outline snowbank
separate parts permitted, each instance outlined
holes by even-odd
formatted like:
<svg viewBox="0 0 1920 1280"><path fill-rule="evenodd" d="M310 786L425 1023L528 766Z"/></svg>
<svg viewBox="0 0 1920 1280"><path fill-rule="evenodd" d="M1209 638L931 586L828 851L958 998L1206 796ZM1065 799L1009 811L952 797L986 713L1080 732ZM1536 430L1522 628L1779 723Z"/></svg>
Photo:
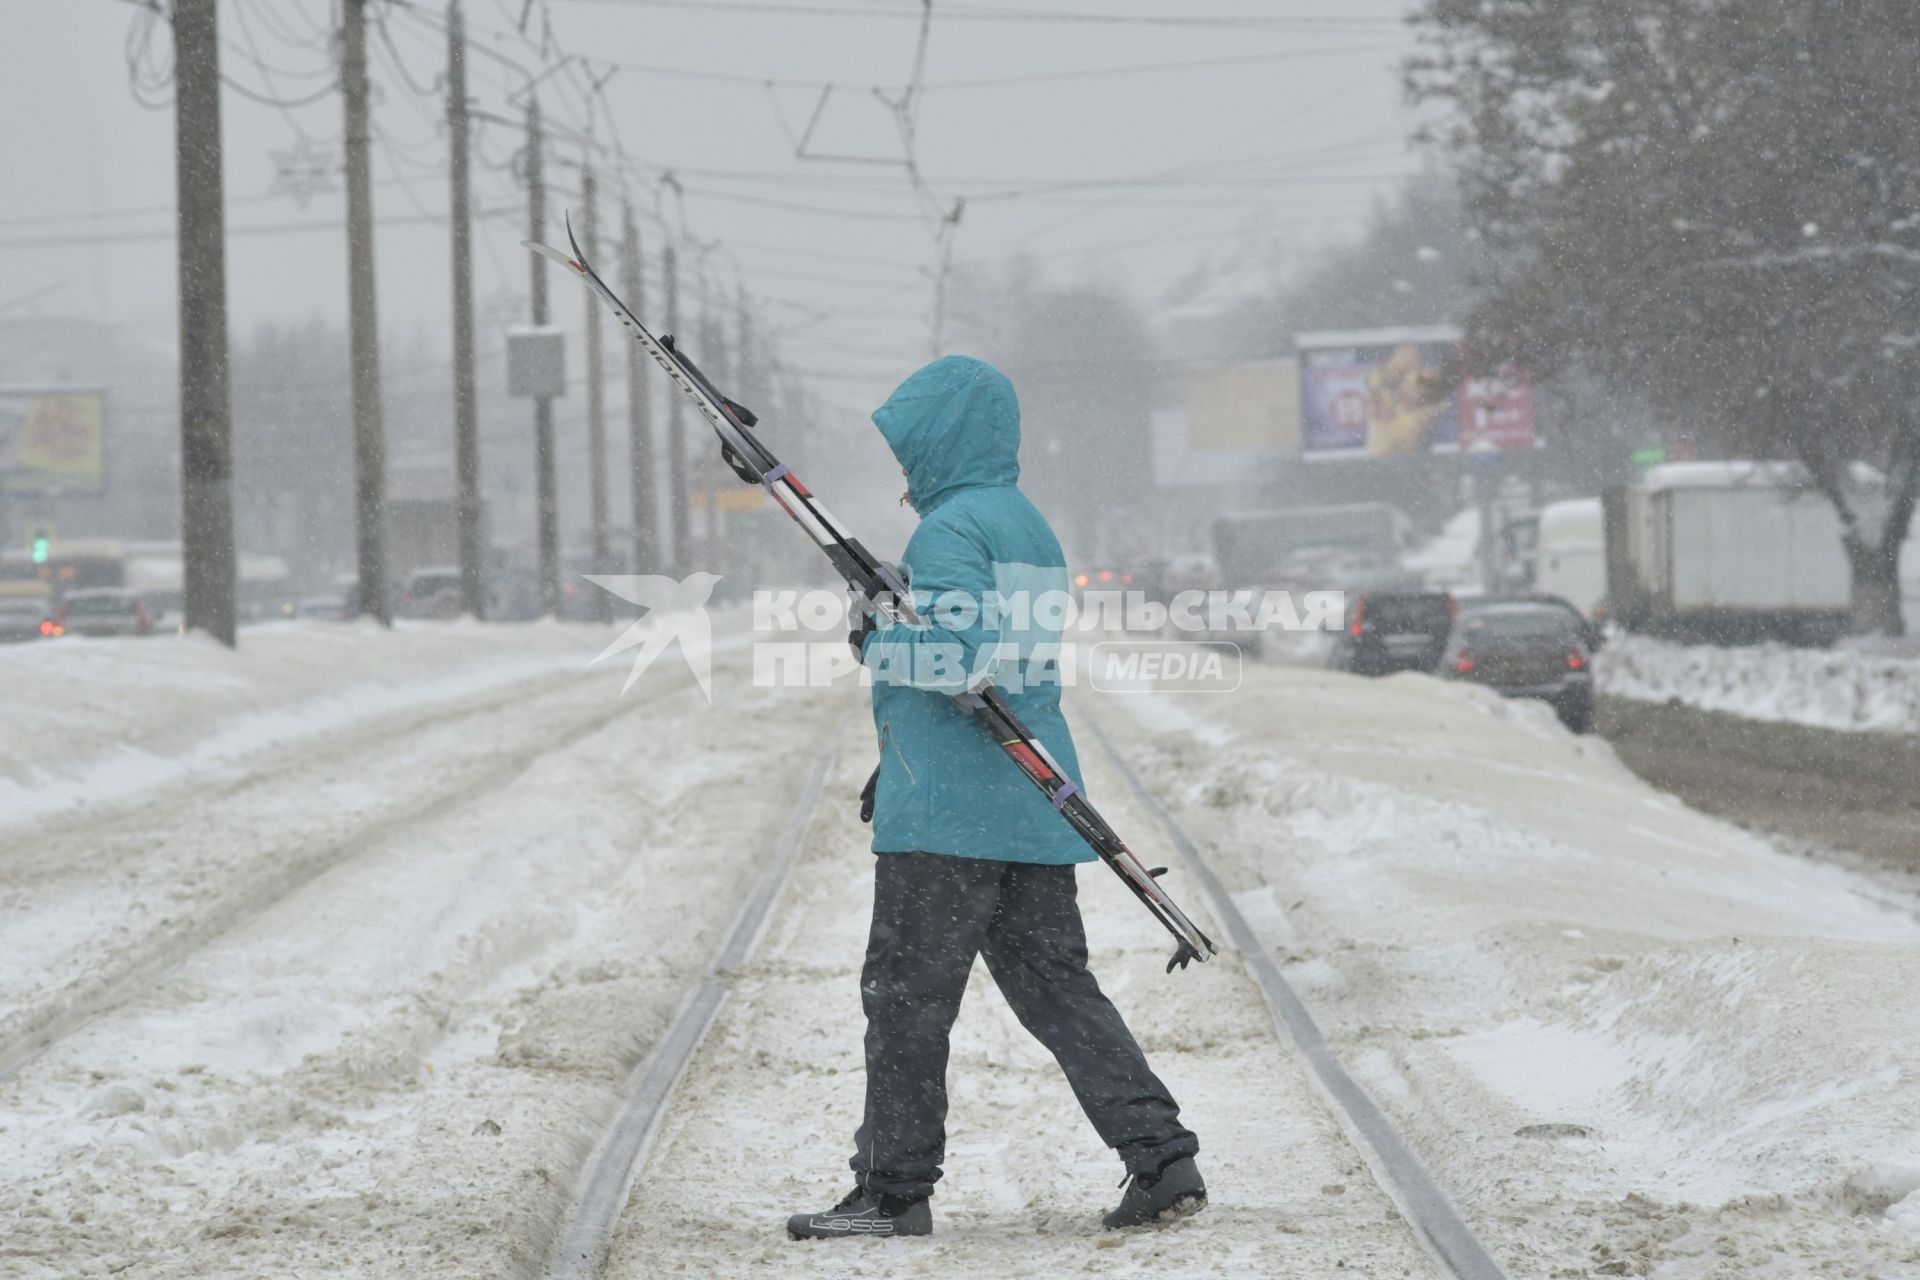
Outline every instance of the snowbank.
<svg viewBox="0 0 1920 1280"><path fill-rule="evenodd" d="M348 625L301 621L250 628L231 652L201 635L99 640L81 638L0 648L0 826L89 804L123 801L204 771L234 764L255 753L336 731L370 718L415 709L586 666L606 637L607 629L546 623L503 627L467 623L403 625L388 631L369 621Z"/></svg>
<svg viewBox="0 0 1920 1280"><path fill-rule="evenodd" d="M1214 743L1174 729L1165 715L1141 723L1156 745L1139 756L1235 892L1269 901L1264 930L1341 1053L1514 1276L1601 1274L1681 1277L1907 1273L1920 1256L1920 1085L1907 1051L1920 1033L1920 1006L1900 994L1920 987L1920 904L1835 867L1793 858L1644 786L1598 740L1564 733L1546 709L1415 676L1365 682L1323 672L1256 667L1241 699L1190 700Z"/></svg>
<svg viewBox="0 0 1920 1280"><path fill-rule="evenodd" d="M300 1275L463 1277L538 1275L577 1174L623 1087L706 965L785 819L801 775L847 701L844 690L754 689L742 647L727 644L710 705L685 671L661 666L623 698L621 663L585 668L607 632L582 628L461 628L295 628L229 654L191 642L42 648L26 663L100 679L42 685L38 710L88 727L117 693L139 749L164 762L155 736L191 745L259 732L274 749L154 783L121 813L59 812L33 825L33 839L0 840L0 1276L126 1275L162 1280ZM66 1033L8 1072L17 1029ZM111 758L77 749L62 761L74 776L111 776ZM431 688L469 693L390 715L374 709Z"/></svg>
<svg viewBox="0 0 1920 1280"><path fill-rule="evenodd" d="M1748 647L1685 646L1636 635L1616 638L1598 654L1595 666L1601 693L1653 703L1675 700L1690 706L1762 720L1785 722L1820 728L1909 734L1920 732L1920 657L1893 656L1862 649L1809 650L1772 645Z"/></svg>

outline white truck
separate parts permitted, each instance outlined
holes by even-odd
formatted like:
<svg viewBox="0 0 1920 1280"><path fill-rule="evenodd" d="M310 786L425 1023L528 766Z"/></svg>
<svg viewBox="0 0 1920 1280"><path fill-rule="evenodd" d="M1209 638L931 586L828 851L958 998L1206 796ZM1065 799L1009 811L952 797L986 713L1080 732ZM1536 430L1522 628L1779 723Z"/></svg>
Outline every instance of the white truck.
<svg viewBox="0 0 1920 1280"><path fill-rule="evenodd" d="M1603 505L1598 497L1553 502L1542 507L1538 513L1537 532L1532 554L1534 590L1561 597L1590 618L1608 594Z"/></svg>
<svg viewBox="0 0 1920 1280"><path fill-rule="evenodd" d="M1691 641L1746 643L1769 639L1801 644L1828 644L1846 632L1852 577L1842 544L1839 518L1829 500L1810 486L1799 464L1779 462L1691 462L1650 467L1637 485L1607 491L1603 498L1607 587L1611 617L1630 629Z"/></svg>

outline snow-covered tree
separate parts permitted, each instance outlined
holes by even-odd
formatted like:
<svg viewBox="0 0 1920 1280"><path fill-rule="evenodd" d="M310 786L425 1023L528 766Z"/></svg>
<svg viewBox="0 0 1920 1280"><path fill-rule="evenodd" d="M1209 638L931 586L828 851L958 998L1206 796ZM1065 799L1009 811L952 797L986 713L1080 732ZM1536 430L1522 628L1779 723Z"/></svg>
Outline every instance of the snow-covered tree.
<svg viewBox="0 0 1920 1280"><path fill-rule="evenodd" d="M1920 135L1911 128L1920 68L1920 5L1891 0L1426 0L1418 18L1425 40L1408 73L1415 96L1449 107L1437 131L1461 162L1469 212L1498 264L1491 288L1471 320L1478 350L1547 370L1577 362L1637 392L1670 415L1753 456L1796 456L1840 511L1853 577L1857 629L1900 630L1898 555L1920 491ZM1847 478L1859 461L1878 467L1887 483L1865 497Z"/></svg>

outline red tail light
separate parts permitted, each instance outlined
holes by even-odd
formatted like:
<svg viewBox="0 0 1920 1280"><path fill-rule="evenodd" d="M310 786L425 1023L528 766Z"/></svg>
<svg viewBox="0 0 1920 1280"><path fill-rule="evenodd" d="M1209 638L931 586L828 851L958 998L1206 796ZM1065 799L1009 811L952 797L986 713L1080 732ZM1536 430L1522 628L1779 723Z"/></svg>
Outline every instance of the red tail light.
<svg viewBox="0 0 1920 1280"><path fill-rule="evenodd" d="M1475 664L1470 651L1462 649L1456 654L1452 663L1452 669L1458 674L1471 674L1475 669Z"/></svg>
<svg viewBox="0 0 1920 1280"><path fill-rule="evenodd" d="M1579 646L1570 646L1567 651L1565 660L1567 669L1573 671L1584 670L1588 664L1587 654Z"/></svg>
<svg viewBox="0 0 1920 1280"><path fill-rule="evenodd" d="M1105 570L1101 570L1098 574L1098 580L1102 583L1106 583L1112 581L1113 575L1111 571Z"/></svg>
<svg viewBox="0 0 1920 1280"><path fill-rule="evenodd" d="M1350 635L1357 639L1363 634L1366 609L1366 596L1360 595L1356 600L1349 628Z"/></svg>
<svg viewBox="0 0 1920 1280"><path fill-rule="evenodd" d="M1121 574L1121 581L1122 585L1131 586L1133 579L1131 574Z"/></svg>
<svg viewBox="0 0 1920 1280"><path fill-rule="evenodd" d="M44 619L39 625L39 633L43 636L52 637L61 633L62 629L58 623L52 619Z"/></svg>

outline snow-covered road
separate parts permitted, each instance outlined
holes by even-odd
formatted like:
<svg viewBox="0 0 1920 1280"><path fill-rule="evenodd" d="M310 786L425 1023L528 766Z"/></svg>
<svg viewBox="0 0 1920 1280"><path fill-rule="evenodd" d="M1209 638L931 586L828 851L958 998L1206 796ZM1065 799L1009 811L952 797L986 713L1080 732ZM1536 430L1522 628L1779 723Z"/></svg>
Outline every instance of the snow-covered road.
<svg viewBox="0 0 1920 1280"><path fill-rule="evenodd" d="M145 804L96 819L83 812L34 820L36 838L7 844L1 938L33 963L5 968L9 1025L66 1034L0 1084L0 1275L514 1275L538 1265L584 1155L618 1102L618 1089L703 967L786 813L796 778L842 696L747 690L743 652L715 662L731 694L709 709L683 677L617 697L623 672L583 670L605 636L558 629L521 639L546 659L495 688L485 661L463 672L480 693L453 693L463 665L433 637L417 640L412 663L447 677L450 697L387 715L374 704L286 747L156 790ZM83 1008L91 1019L48 1020L46 1008Z"/></svg>
<svg viewBox="0 0 1920 1280"><path fill-rule="evenodd" d="M1170 943L1111 873L1096 863L1078 873L1094 968L1201 1137L1213 1207L1161 1233L1103 1233L1098 1217L1118 1196L1119 1162L1097 1139L1049 1055L1023 1030L978 965L953 1040L948 1157L931 1241L788 1242L782 1228L786 1213L828 1207L852 1184L847 1162L863 1096L859 972L871 899L871 855L850 807L828 803L813 826L780 911L685 1079L618 1225L608 1276L866 1275L990 1278L1014 1276L1427 1276L1428 1262L1277 1038L1258 990L1233 954L1170 976L1163 972ZM1155 825L1092 746L1082 752L1089 790L1118 829L1148 834ZM866 736L842 756L828 795L855 793L871 764ZM1221 933L1187 879L1182 904L1217 938Z"/></svg>
<svg viewBox="0 0 1920 1280"><path fill-rule="evenodd" d="M585 668L608 634L588 627L374 630L313 626L264 629L236 656L191 641L55 644L0 656L0 1053L0 1276L537 1276L624 1086L698 980L783 829L804 776L856 690L753 690L739 645L716 652L713 706L665 667L619 698L624 669ZM1920 1081L1908 1049L1920 1036L1920 907L1846 871L1794 859L1646 788L1597 739L1568 736L1544 710L1412 676L1379 681L1255 664L1236 697L1075 693L1069 713L1103 725L1212 862L1334 1043L1509 1275L1709 1277L1920 1275ZM1430 1266L1302 1077L1235 956L1168 977L1163 936L1097 865L1080 874L1096 966L1201 1132L1214 1204L1161 1235L1096 1231L1119 1174L1054 1070L979 973L955 1039L953 1143L932 1242L857 1242L853 1265L875 1275L1428 1276ZM844 1274L847 1246L786 1242L783 1214L837 1199L860 1092L858 970L869 890L865 834L851 812L871 741L851 730L767 933L671 1104L614 1238L611 1275ZM1168 861L1152 820L1087 741L1088 791L1149 861ZM1178 862L1169 886L1196 917L1210 914Z"/></svg>

